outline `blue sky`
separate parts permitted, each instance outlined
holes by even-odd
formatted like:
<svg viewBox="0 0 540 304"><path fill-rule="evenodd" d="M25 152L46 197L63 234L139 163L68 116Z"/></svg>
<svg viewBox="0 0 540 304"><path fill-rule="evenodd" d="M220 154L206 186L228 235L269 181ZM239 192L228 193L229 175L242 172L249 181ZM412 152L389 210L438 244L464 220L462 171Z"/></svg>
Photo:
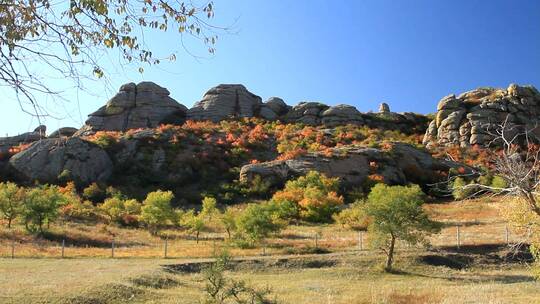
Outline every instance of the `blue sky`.
<svg viewBox="0 0 540 304"><path fill-rule="evenodd" d="M540 1L532 0L458 0L446 1L420 0L398 1L383 0L347 1L299 0L295 1L215 0L216 14L215 24L227 26L234 23L235 33L220 35L215 56L208 55L197 45L188 43L188 48L205 58L197 59L180 51L176 62L162 64L158 67L148 68L142 76L134 69L111 76L112 87L116 88L125 82L153 81L169 89L173 98L189 107L201 97L207 89L220 83L242 83L251 91L265 99L272 96L280 96L290 105L307 100L321 101L330 105L343 103L355 105L360 111L376 110L381 101L389 103L393 111L434 112L439 99L448 94L461 92L483 86L506 87L511 83L531 84L540 89ZM66 92L72 101L60 106L48 105L55 114L63 119L44 119L50 131L61 126L79 127L90 113L105 103L115 93L93 86L93 96L83 92ZM0 136L28 131L37 125L36 119L21 113L14 100L3 97L0 118ZM149 40L155 51L165 54L173 50L181 49L177 35L173 32L165 35L157 35ZM5 97L10 93L0 91Z"/></svg>

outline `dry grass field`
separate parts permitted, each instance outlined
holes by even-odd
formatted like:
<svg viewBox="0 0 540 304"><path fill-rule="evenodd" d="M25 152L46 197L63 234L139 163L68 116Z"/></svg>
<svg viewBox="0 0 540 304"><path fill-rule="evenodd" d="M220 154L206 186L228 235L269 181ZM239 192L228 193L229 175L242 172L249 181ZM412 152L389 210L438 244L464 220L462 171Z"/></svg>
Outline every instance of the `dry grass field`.
<svg viewBox="0 0 540 304"><path fill-rule="evenodd" d="M399 247L396 268L400 270L394 274L383 273L380 266L383 258L379 251L358 250L358 233L345 230L335 225L321 226L293 226L269 241L266 248L242 249L230 249L230 253L240 261L226 274L230 277L245 280L256 286L269 287L282 303L515 303L540 303L539 284L533 279L526 263L512 255L506 244L506 224L498 212L505 202L497 198L467 201L430 204L425 207L433 218L445 222L446 226L440 234L432 238L432 249ZM0 284L1 288L0 303L197 303L201 300L203 284L201 274L196 271L178 271L174 265L207 262L209 257L226 246L223 234L207 233L199 244L188 235L173 231L168 242L169 259L163 259L164 240L153 237L143 230L131 230L112 227L92 227L79 224L71 227L52 226L53 233L45 240L33 240L21 232L1 231ZM110 259L111 250L108 244L113 233L117 244L115 259ZM330 254L312 255L316 233L318 246ZM14 239L17 243L16 258L10 259L10 245ZM65 259L56 258L61 254L60 239L66 239ZM456 247L456 225L460 225L461 248ZM520 236L510 232L510 242L518 241ZM364 233L364 245L368 236Z"/></svg>

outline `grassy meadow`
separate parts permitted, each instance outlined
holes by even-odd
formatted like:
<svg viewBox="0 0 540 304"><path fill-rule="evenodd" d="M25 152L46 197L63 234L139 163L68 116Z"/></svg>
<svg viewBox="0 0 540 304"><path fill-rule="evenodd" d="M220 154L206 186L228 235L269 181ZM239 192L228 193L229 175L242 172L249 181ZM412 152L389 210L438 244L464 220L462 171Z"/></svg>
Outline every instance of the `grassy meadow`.
<svg viewBox="0 0 540 304"><path fill-rule="evenodd" d="M347 230L336 225L310 226L292 226L267 241L267 246L248 249L229 247L223 234L207 231L198 243L191 235L170 231L168 241L168 258L164 260L164 240L142 230L103 226L88 226L81 223L54 226L45 238L37 240L23 233L22 227L1 231L0 285L2 289L0 303L198 303L202 299L204 283L202 276L194 265L207 262L214 253L226 248L236 260L226 276L243 280L261 288L269 287L281 303L540 303L539 284L534 279L525 261L514 256L506 243L506 224L499 214L505 202L495 198L484 198L477 200L428 204L424 206L432 217L447 224L441 233L432 237L432 247L428 249L399 245L395 273L383 273L381 266L384 257L378 250L359 250L358 232ZM15 260L10 258L10 245L15 240L17 244ZM456 225L460 225L461 248L456 247ZM111 252L110 243L114 235L116 259L110 259ZM62 239L66 239L65 259L60 259ZM509 242L517 242L521 237L511 232ZM363 246L367 247L368 237L364 232Z"/></svg>

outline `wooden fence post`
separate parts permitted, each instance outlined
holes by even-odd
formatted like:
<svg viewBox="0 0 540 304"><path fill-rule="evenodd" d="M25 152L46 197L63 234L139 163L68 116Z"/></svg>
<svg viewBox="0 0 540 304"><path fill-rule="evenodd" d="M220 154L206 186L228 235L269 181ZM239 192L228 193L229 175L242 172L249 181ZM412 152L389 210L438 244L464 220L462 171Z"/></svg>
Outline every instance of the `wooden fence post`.
<svg viewBox="0 0 540 304"><path fill-rule="evenodd" d="M361 231L359 231L359 250L362 251L363 249L363 232Z"/></svg>
<svg viewBox="0 0 540 304"><path fill-rule="evenodd" d="M456 234L457 249L459 250L461 245L460 232L460 227L458 224Z"/></svg>
<svg viewBox="0 0 540 304"><path fill-rule="evenodd" d="M508 225L506 225L505 228L505 239L506 245L509 245L509 232Z"/></svg>
<svg viewBox="0 0 540 304"><path fill-rule="evenodd" d="M63 259L65 256L65 241L63 238L62 242L62 246L61 255Z"/></svg>
<svg viewBox="0 0 540 304"><path fill-rule="evenodd" d="M317 250L318 246L318 235L316 232L315 237L315 247Z"/></svg>
<svg viewBox="0 0 540 304"><path fill-rule="evenodd" d="M115 248L115 240L113 237L111 245L111 258L114 258Z"/></svg>
<svg viewBox="0 0 540 304"><path fill-rule="evenodd" d="M11 254L11 258L14 259L15 257L15 240L13 240L12 243Z"/></svg>
<svg viewBox="0 0 540 304"><path fill-rule="evenodd" d="M164 256L165 260L167 258L168 244L168 237L167 235L165 239L164 250Z"/></svg>

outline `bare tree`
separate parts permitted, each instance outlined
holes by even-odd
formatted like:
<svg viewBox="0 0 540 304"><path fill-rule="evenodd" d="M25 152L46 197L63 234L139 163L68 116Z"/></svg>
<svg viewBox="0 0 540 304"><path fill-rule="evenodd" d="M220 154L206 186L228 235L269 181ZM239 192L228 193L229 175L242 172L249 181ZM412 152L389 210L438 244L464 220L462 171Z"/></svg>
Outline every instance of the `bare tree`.
<svg viewBox="0 0 540 304"><path fill-rule="evenodd" d="M74 89L84 89L83 81L107 78L107 72L104 67L103 57L115 49L118 53L118 59L121 64L136 64L139 72L144 72L143 65L157 65L163 60L176 60L175 50L168 54L156 54L145 40L145 35L172 30L179 34L178 45L184 48L184 36L193 37L207 46L209 52L213 54L218 32L223 29L207 23L214 15L214 6L212 1L204 1L200 6L191 1L139 0L0 0L0 85L13 89L22 110L30 114L45 115L46 111L40 103L37 96L49 96L62 97L62 91L54 86L58 79L67 79L72 81Z"/></svg>
<svg viewBox="0 0 540 304"><path fill-rule="evenodd" d="M506 120L492 128L493 124L485 126L485 133L493 138L486 146L490 153L489 161L490 173L503 179L506 184L504 187L495 187L478 183L472 183L464 185L460 187L449 187L453 190L468 190L475 189L469 194L472 196L488 192L518 197L522 198L532 212L540 216L540 207L538 204L538 189L540 185L540 149L539 142L534 133L537 127L530 127L509 123L508 119L504 119ZM487 173L475 168L471 168L472 170L465 174L459 174L449 177L448 184L451 184L457 178L473 179Z"/></svg>

